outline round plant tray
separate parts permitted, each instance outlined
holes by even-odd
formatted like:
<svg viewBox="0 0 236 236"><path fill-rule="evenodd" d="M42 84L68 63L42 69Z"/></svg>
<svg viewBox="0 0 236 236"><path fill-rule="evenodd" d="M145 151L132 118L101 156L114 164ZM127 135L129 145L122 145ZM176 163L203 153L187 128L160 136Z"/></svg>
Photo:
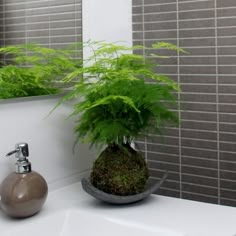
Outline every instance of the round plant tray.
<svg viewBox="0 0 236 236"><path fill-rule="evenodd" d="M168 173L166 172L161 179L157 182L153 184L147 184L146 190L144 192L132 195L126 196L122 196L109 194L102 191L96 188L92 185L88 179L84 178L81 181L83 189L90 195L102 201L112 204L119 204L117 205L133 203L144 199L146 198L159 189L162 183L164 182L168 175Z"/></svg>

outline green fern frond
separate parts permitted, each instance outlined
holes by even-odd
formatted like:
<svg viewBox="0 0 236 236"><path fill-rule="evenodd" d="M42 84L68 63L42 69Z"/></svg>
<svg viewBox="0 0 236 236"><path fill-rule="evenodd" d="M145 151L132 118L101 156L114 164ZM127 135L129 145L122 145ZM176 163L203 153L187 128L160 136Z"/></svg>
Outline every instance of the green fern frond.
<svg viewBox="0 0 236 236"><path fill-rule="evenodd" d="M75 67L64 77L63 82L66 83L74 82L73 91L68 94L60 101L59 105L64 102L72 99L79 98L75 103L73 112L70 116L79 116L75 128L75 132L78 140L80 139L89 142L93 145L115 144L120 145L133 139L152 130L159 134L161 134L164 127L169 124L173 124L178 125L179 120L177 114L173 109L178 109L175 93L180 90L179 85L166 75L158 74L154 71L154 67L159 65L141 55L131 53L136 50L163 49L174 50L180 53L185 53L185 51L170 43L160 42L153 44L152 49L139 45L131 47L103 42L93 42L89 41L82 46L90 48L93 53L90 57L79 63L81 67ZM165 58L159 54L158 57Z"/></svg>

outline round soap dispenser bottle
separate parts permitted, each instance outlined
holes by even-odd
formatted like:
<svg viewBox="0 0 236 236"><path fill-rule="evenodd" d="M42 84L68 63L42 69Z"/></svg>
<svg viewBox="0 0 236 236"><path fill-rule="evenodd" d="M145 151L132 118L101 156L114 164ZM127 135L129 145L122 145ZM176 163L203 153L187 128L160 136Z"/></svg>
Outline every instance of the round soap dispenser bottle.
<svg viewBox="0 0 236 236"><path fill-rule="evenodd" d="M10 216L18 218L23 218L31 216L35 214L40 210L43 205L45 201L47 196L48 190L47 184L45 180L40 174L36 172L31 170L31 164L28 160L29 153L28 144L26 143L19 143L15 145L15 150L7 154L7 157L14 154L17 159L15 166L16 170L5 178L1 184L0 201L1 207L4 212Z"/></svg>

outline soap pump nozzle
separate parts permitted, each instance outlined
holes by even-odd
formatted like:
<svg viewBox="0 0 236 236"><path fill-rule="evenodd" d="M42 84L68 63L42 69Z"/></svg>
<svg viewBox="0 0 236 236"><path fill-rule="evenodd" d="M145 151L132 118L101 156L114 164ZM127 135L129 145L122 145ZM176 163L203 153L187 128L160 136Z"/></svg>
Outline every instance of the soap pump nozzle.
<svg viewBox="0 0 236 236"><path fill-rule="evenodd" d="M31 172L31 164L28 160L27 158L29 155L29 151L28 144L26 143L19 143L15 145L15 150L14 150L10 152L6 155L8 157L12 155L13 154L15 154L15 157L18 159L15 165L16 165L16 173L21 173L19 174L27 173Z"/></svg>

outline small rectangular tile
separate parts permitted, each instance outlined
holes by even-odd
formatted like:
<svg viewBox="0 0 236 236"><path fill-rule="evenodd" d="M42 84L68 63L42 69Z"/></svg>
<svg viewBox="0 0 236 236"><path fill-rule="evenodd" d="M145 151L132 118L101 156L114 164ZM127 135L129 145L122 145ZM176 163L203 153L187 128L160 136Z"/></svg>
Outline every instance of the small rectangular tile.
<svg viewBox="0 0 236 236"><path fill-rule="evenodd" d="M180 163L180 157L177 155L161 153L162 154L158 153L147 152L147 159L150 161L156 161L173 163L178 164Z"/></svg>
<svg viewBox="0 0 236 236"><path fill-rule="evenodd" d="M216 82L216 76L214 75L180 75L180 83L184 83L185 84L190 83L190 84L194 83L195 84L194 87L197 83L201 84L204 84L205 87L208 87L207 83L208 84L215 84ZM187 90L186 90L186 92L191 92ZM199 92L200 94L200 91Z"/></svg>
<svg viewBox="0 0 236 236"><path fill-rule="evenodd" d="M176 0L157 0L159 1L155 0L145 0L144 3L146 5L159 4L163 4L161 3L165 4L172 3L176 3Z"/></svg>
<svg viewBox="0 0 236 236"><path fill-rule="evenodd" d="M70 28L78 26L82 26L82 20L80 19L76 20L69 20L61 22L50 22L50 28L53 29L66 28ZM80 29L81 31L82 33L82 29Z"/></svg>
<svg viewBox="0 0 236 236"><path fill-rule="evenodd" d="M183 199L186 199L195 201L199 201L207 203L211 203L216 204L218 203L218 199L215 195L214 197L212 196L207 196L199 195L195 193L189 193L183 192L182 195Z"/></svg>
<svg viewBox="0 0 236 236"><path fill-rule="evenodd" d="M216 150L217 148L217 143L216 141L212 141L198 140L182 138L181 141L181 145L182 147L195 148L209 149ZM193 162L195 161L193 160L192 160Z"/></svg>
<svg viewBox="0 0 236 236"><path fill-rule="evenodd" d="M218 36L236 36L235 27L231 27L229 28L220 28L216 31L218 32Z"/></svg>
<svg viewBox="0 0 236 236"><path fill-rule="evenodd" d="M221 151L236 152L236 143L221 142L219 144L220 147L219 147ZM224 165L222 165L221 167L223 170ZM233 164L232 166L234 166Z"/></svg>
<svg viewBox="0 0 236 236"><path fill-rule="evenodd" d="M147 31L165 30L169 30L168 29L172 30L176 30L177 28L177 22L160 22L156 23L145 23L144 26L144 30Z"/></svg>
<svg viewBox="0 0 236 236"><path fill-rule="evenodd" d="M133 39L138 40L142 40L143 38L143 32L133 32L132 35L133 35Z"/></svg>
<svg viewBox="0 0 236 236"><path fill-rule="evenodd" d="M159 136L150 135L146 137L146 141L149 143L158 144L175 145L175 146L179 145L179 141L178 137L166 137L162 135L161 137Z"/></svg>
<svg viewBox="0 0 236 236"><path fill-rule="evenodd" d="M165 136L166 134L166 136L179 137L179 129L177 128L168 128L166 127L163 131L163 135Z"/></svg>
<svg viewBox="0 0 236 236"><path fill-rule="evenodd" d="M196 10L203 9L214 8L214 0L207 0L203 1L198 1L184 2L180 2L179 5L179 11L195 10L198 9Z"/></svg>
<svg viewBox="0 0 236 236"><path fill-rule="evenodd" d="M216 1L217 3L217 8L230 7L236 7L236 2L233 0L226 0L228 1L222 0L218 0Z"/></svg>
<svg viewBox="0 0 236 236"><path fill-rule="evenodd" d="M159 152L163 153L161 152L168 154L168 153L171 154L179 154L179 148L176 146L167 146L159 144L160 145L148 144L147 145L148 150L150 150L152 152Z"/></svg>
<svg viewBox="0 0 236 236"><path fill-rule="evenodd" d="M25 44L26 43L26 39L25 38L21 38L19 39L5 39L5 43L6 45L10 45Z"/></svg>
<svg viewBox="0 0 236 236"><path fill-rule="evenodd" d="M218 189L215 187L202 186L189 184L185 183L183 183L182 186L182 191L185 192L189 192L193 193L206 195L211 196L217 197L218 195Z"/></svg>
<svg viewBox="0 0 236 236"><path fill-rule="evenodd" d="M132 4L133 6L138 5L142 5L143 1L144 0L132 0Z"/></svg>
<svg viewBox="0 0 236 236"><path fill-rule="evenodd" d="M216 66L181 66L180 69L180 74L188 74L192 75L193 74L216 74ZM223 74L227 73L228 74L232 73L232 71L236 73L236 68L231 67L230 71L225 68L221 67L219 69L219 73Z"/></svg>
<svg viewBox="0 0 236 236"><path fill-rule="evenodd" d="M173 163L174 164L170 163L166 163L157 161L150 161L149 159L148 163L148 167L154 169L158 169L164 171L171 171L178 172L179 170L179 164Z"/></svg>
<svg viewBox="0 0 236 236"><path fill-rule="evenodd" d="M225 113L227 114L219 114L219 122L234 123L236 118L236 114L229 114Z"/></svg>
<svg viewBox="0 0 236 236"><path fill-rule="evenodd" d="M182 121L181 123L181 127L183 128L197 130L201 130L205 131L203 130L215 131L217 130L217 126L216 122L210 122L212 123L207 122L191 121Z"/></svg>
<svg viewBox="0 0 236 236"><path fill-rule="evenodd" d="M236 113L236 105L234 104L219 104L218 107L218 111L224 113Z"/></svg>
<svg viewBox="0 0 236 236"><path fill-rule="evenodd" d="M215 132L195 130L187 130L183 129L182 131L181 129L181 137L188 138L204 139L209 140L217 140L217 133Z"/></svg>
<svg viewBox="0 0 236 236"><path fill-rule="evenodd" d="M153 194L157 194L160 195L173 197L178 198L180 198L180 193L181 192L168 189L164 189L162 188L158 190Z"/></svg>
<svg viewBox="0 0 236 236"><path fill-rule="evenodd" d="M44 37L38 38L40 37L37 37L33 38L27 38L27 43L41 44L45 44L49 45L49 37Z"/></svg>
<svg viewBox="0 0 236 236"><path fill-rule="evenodd" d="M161 179L164 174L165 172L166 174L166 170L162 170L158 169L159 170L155 169L157 170L153 169L149 169L149 173L151 177ZM168 175L168 180L171 180L179 182L180 180L180 174L176 172L170 172L169 170Z"/></svg>
<svg viewBox="0 0 236 236"><path fill-rule="evenodd" d="M234 37L227 37L221 36L223 37L218 37L218 43L219 47L226 46L232 46L232 47L236 46L236 38ZM231 53L230 55L232 55Z"/></svg>
<svg viewBox="0 0 236 236"><path fill-rule="evenodd" d="M234 26L236 25L235 22L236 19L234 18L220 18L218 19L217 20L217 26L220 27Z"/></svg>
<svg viewBox="0 0 236 236"><path fill-rule="evenodd" d="M173 75L177 74L178 69L177 65L172 65L174 66L161 66L153 69L153 71L159 74L175 74ZM165 55L167 54L161 53L161 55Z"/></svg>
<svg viewBox="0 0 236 236"><path fill-rule="evenodd" d="M186 156L182 156L181 163L181 164L186 165L200 167L210 168L215 169L213 168L217 169L218 167L218 165L217 160L215 160L204 158L195 158Z"/></svg>
<svg viewBox="0 0 236 236"><path fill-rule="evenodd" d="M132 14L142 14L143 12L143 7L141 6L133 6L132 9Z"/></svg>
<svg viewBox="0 0 236 236"><path fill-rule="evenodd" d="M229 206L236 207L236 203L235 199L231 199L233 200L221 198L220 200L220 204L223 205Z"/></svg>
<svg viewBox="0 0 236 236"><path fill-rule="evenodd" d="M182 38L199 37L203 38L204 37L214 37L215 35L215 29L211 29L207 28L209 29L183 29L179 30L179 37Z"/></svg>
<svg viewBox="0 0 236 236"><path fill-rule="evenodd" d="M220 123L219 126L219 130L225 132L236 132L236 124L234 123ZM234 112L236 112L236 110L235 110ZM236 109L236 106L235 108Z"/></svg>
<svg viewBox="0 0 236 236"><path fill-rule="evenodd" d="M235 191L236 191L236 181L234 181L222 180L221 178L220 183L220 187L223 189L229 189L230 190L231 189ZM236 201L236 198L235 199Z"/></svg>
<svg viewBox="0 0 236 236"><path fill-rule="evenodd" d="M33 16L27 16L26 20L27 19L26 23L27 22L31 22L30 23L36 22L34 23L41 22L49 22L50 20L50 19L49 15L44 16L46 15L37 16L31 15Z"/></svg>
<svg viewBox="0 0 236 236"><path fill-rule="evenodd" d="M215 56L216 52L215 46L207 46L209 47L202 46L198 46L195 48L191 46L193 46L195 45L189 46L182 45L181 47L185 47L183 48L188 52L190 56ZM194 40L191 42L195 41L197 45L198 42L197 41L198 39ZM203 39L201 38L199 38L199 40L200 41ZM182 40L181 38L180 41Z"/></svg>
<svg viewBox="0 0 236 236"><path fill-rule="evenodd" d="M172 3L174 4L168 4L158 5L144 6L144 13L158 13L169 12L176 11L177 9L176 3Z"/></svg>
<svg viewBox="0 0 236 236"><path fill-rule="evenodd" d="M68 4L73 4L77 2L74 0L50 0L49 5L52 6L58 6L59 5L64 6ZM76 1L79 3L81 3L81 0L78 0L80 1Z"/></svg>
<svg viewBox="0 0 236 236"><path fill-rule="evenodd" d="M236 55L236 46L227 47L223 47L219 46L217 50L218 51L218 55L220 56L225 55ZM225 42L222 40L223 45L225 45Z"/></svg>
<svg viewBox="0 0 236 236"><path fill-rule="evenodd" d="M140 13L139 15L132 15L132 20L133 24L136 23L137 23L143 22L143 17Z"/></svg>
<svg viewBox="0 0 236 236"><path fill-rule="evenodd" d="M225 56L221 56L220 58L219 56L218 63L220 65L236 65L236 56L231 56L229 57Z"/></svg>
<svg viewBox="0 0 236 236"><path fill-rule="evenodd" d="M179 12L179 20L184 20L188 19L192 20L193 19L210 18L214 18L215 14L213 10L209 10L203 9L203 10L187 11Z"/></svg>
<svg viewBox="0 0 236 236"><path fill-rule="evenodd" d="M217 150L206 150L190 148L185 147L181 147L181 151L182 155L187 156L198 157L202 158L206 158L216 160L217 158Z"/></svg>
<svg viewBox="0 0 236 236"><path fill-rule="evenodd" d="M236 16L236 8L218 8L217 11L217 16L220 17L227 17Z"/></svg>
<svg viewBox="0 0 236 236"><path fill-rule="evenodd" d="M219 95L219 100L218 98L219 102L220 103L230 103L235 104L236 102L236 95L229 95L225 94L223 95Z"/></svg>
<svg viewBox="0 0 236 236"><path fill-rule="evenodd" d="M14 18L8 17L8 14L5 18L5 25L20 24L22 24L26 23L25 15L23 13L20 17L16 17Z"/></svg>
<svg viewBox="0 0 236 236"><path fill-rule="evenodd" d="M206 38L202 37L203 38L181 39L179 41L179 46L182 47L186 48L187 47L203 47L210 46L215 47L215 38L213 37ZM185 50L188 51L190 56L194 56L196 54L192 51ZM212 52L211 56L214 55L215 55L215 50L210 51Z"/></svg>
<svg viewBox="0 0 236 236"><path fill-rule="evenodd" d="M182 92L191 93L202 93L215 94L216 92L216 85L212 85L196 84L183 84L182 86L181 84L181 88ZM191 69L190 67L189 70Z"/></svg>
<svg viewBox="0 0 236 236"><path fill-rule="evenodd" d="M186 93L181 93L180 96L180 100L184 102L195 102L216 103L216 98L215 94L201 94L201 96L198 95L200 94ZM215 120L215 115L212 114L208 116L204 113L205 114L195 114L195 118L194 116L193 119L196 118L198 120ZM183 119L183 116L182 117Z"/></svg>
<svg viewBox="0 0 236 236"><path fill-rule="evenodd" d="M168 31L160 31L154 32L148 31L150 32L145 32L145 39L150 41L151 40L157 41L163 39L164 37L164 39L168 38L169 39L171 38L176 39L177 37L177 30L170 30ZM176 55L176 54L177 53L173 54Z"/></svg>
<svg viewBox="0 0 236 236"><path fill-rule="evenodd" d="M165 21L176 20L177 18L177 13L173 12L169 13L161 14L154 14L156 13L145 15L144 16L144 22L158 22Z"/></svg>
<svg viewBox="0 0 236 236"><path fill-rule="evenodd" d="M235 142L236 144L236 133L226 133L220 132L219 135L219 140L224 142L228 142L226 141L231 142ZM236 158L235 156L235 160L236 162Z"/></svg>
<svg viewBox="0 0 236 236"><path fill-rule="evenodd" d="M200 185L210 186L214 187L218 187L218 179L216 178L212 178L192 175L186 174L182 174L181 177L182 182L191 184Z"/></svg>
<svg viewBox="0 0 236 236"><path fill-rule="evenodd" d="M236 190L235 189L233 190L222 189L221 188L220 193L221 198L233 199L234 201L236 198Z"/></svg>
<svg viewBox="0 0 236 236"><path fill-rule="evenodd" d="M218 177L218 173L217 169L213 169L197 167L193 166L187 166L183 165L182 168L182 173L185 174L191 174L201 176L216 178Z"/></svg>
<svg viewBox="0 0 236 236"><path fill-rule="evenodd" d="M50 33L49 28L46 28L43 30L28 31L24 34L26 34L26 37L30 38L31 37L49 37L50 35Z"/></svg>
<svg viewBox="0 0 236 236"><path fill-rule="evenodd" d="M181 102L180 107L181 110L191 111L208 112L215 112L217 111L217 107L216 104L200 103L183 102Z"/></svg>
<svg viewBox="0 0 236 236"><path fill-rule="evenodd" d="M196 57L193 56L189 57L180 57L180 58L179 62L181 66L186 65L204 65L202 66L211 65L215 65L216 63L216 58L214 57Z"/></svg>
<svg viewBox="0 0 236 236"><path fill-rule="evenodd" d="M219 156L220 156L220 160L223 161L229 161L236 162L236 153L232 153L227 151L223 152L225 151L220 151Z"/></svg>
<svg viewBox="0 0 236 236"><path fill-rule="evenodd" d="M168 180L165 180L161 187L164 188L170 189L178 191L180 190L180 182L177 182L171 181L167 179Z"/></svg>
<svg viewBox="0 0 236 236"><path fill-rule="evenodd" d="M4 5L5 9L4 10L8 12L10 11L14 11L21 10L25 9L25 4L19 3L21 4L14 3L16 4L6 4Z"/></svg>
<svg viewBox="0 0 236 236"><path fill-rule="evenodd" d="M132 28L134 32L140 31L143 31L144 29L143 24L141 23L137 23L139 24L134 24L133 23Z"/></svg>
<svg viewBox="0 0 236 236"><path fill-rule="evenodd" d="M220 178L225 180L236 181L236 173L234 170L233 172L231 171L220 170Z"/></svg>
<svg viewBox="0 0 236 236"><path fill-rule="evenodd" d="M27 36L26 35L25 31L19 32L21 31L17 32L6 32L5 34L5 38L10 38L8 39L14 38L12 39L17 38L15 39L19 38L23 38Z"/></svg>
<svg viewBox="0 0 236 236"><path fill-rule="evenodd" d="M179 27L180 29L191 28L191 29L198 28L203 28L214 27L215 25L215 20L213 19L209 19L205 20L197 19L197 20L181 21L179 21Z"/></svg>
<svg viewBox="0 0 236 236"><path fill-rule="evenodd" d="M236 67L234 66L228 66L222 65L224 66L218 66L218 70L219 74L227 74L231 75L232 74L236 74Z"/></svg>

